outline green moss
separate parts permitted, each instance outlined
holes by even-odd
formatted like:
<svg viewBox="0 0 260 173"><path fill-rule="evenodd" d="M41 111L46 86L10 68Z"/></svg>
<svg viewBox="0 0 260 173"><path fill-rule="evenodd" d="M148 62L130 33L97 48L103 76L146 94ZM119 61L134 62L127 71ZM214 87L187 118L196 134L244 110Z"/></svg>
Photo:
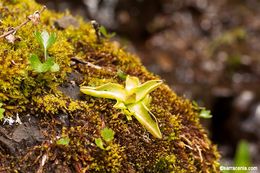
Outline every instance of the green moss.
<svg viewBox="0 0 260 173"><path fill-rule="evenodd" d="M109 145L111 149L108 151L107 156L105 159L106 165L106 170L110 172L115 172L113 173L119 172L123 169L122 166L123 166L122 162L125 161L124 154L124 148L120 146L117 144L111 144L113 145Z"/></svg>
<svg viewBox="0 0 260 173"><path fill-rule="evenodd" d="M90 166L89 170L92 172L94 171L101 172L108 172L115 173L119 172L125 168L123 168L123 164L126 160L126 158L124 152L124 147L122 147L117 144L110 143L109 146L110 149L106 151L104 150L103 149L100 153L100 156L95 158ZM100 157L101 156L103 157Z"/></svg>
<svg viewBox="0 0 260 173"><path fill-rule="evenodd" d="M76 168L88 172L196 172L219 172L218 154L215 146L211 144L204 130L199 123L198 115L189 101L177 96L167 85L163 85L151 93L152 98L151 110L157 118L164 139L157 139L151 136L135 119L127 121L126 116L119 110L112 108L116 101L81 95L76 86L82 85L93 86L99 85L109 82L124 84L123 80L118 75L116 71L120 70L127 74L138 77L142 83L148 80L159 79L159 77L152 74L145 69L140 62L139 58L126 52L115 42L110 42L104 39L98 44L95 32L90 23L86 23L78 17L79 28L69 27L63 30L57 29L54 24L55 20L59 19L68 14L55 13L47 10L41 15L41 23L37 26L29 23L20 29L15 35L20 38L14 44L8 43L3 37L0 41L0 102L4 104L5 116L11 116L20 113L21 119L25 115L35 116L38 127L44 134L44 142L36 143L32 146L20 145L20 150L16 154L0 150L0 170L7 168L21 172L37 172L39 165L38 159L45 154L49 156L43 168L44 172L54 172L53 160L68 166L74 173ZM42 54L41 48L35 39L33 34L36 30L40 31L44 29L58 35L57 41L49 51L50 56L54 58L61 68L59 72L53 73L35 74L29 67L28 59L31 53ZM2 23L0 27L0 31L4 32L10 27L16 26L23 22L28 15L42 8L32 0L18 0L14 2L4 0L0 6ZM100 137L99 131L106 126L112 128L116 135L108 151L104 151L95 146L94 139ZM68 146L60 146L56 145L57 136L67 136L71 141ZM85 63L77 63L71 66L73 57L96 66L90 66ZM66 92L59 88L67 86L73 89ZM61 120L62 115L66 115L67 119ZM72 98L70 92L77 96Z"/></svg>

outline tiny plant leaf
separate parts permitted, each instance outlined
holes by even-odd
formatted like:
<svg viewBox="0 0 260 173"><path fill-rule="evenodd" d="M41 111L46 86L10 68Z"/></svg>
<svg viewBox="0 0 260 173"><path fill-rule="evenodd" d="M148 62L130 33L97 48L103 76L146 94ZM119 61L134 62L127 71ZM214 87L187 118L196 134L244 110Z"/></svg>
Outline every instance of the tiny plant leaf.
<svg viewBox="0 0 260 173"><path fill-rule="evenodd" d="M249 147L248 143L244 140L241 140L238 145L236 151L234 163L235 163L235 166L240 167L250 167L251 165L251 160L250 156Z"/></svg>
<svg viewBox="0 0 260 173"><path fill-rule="evenodd" d="M244 140L240 140L237 146L235 155L234 160L234 166L237 167L250 167L252 164L250 154L248 142ZM222 170L222 173L234 173L238 172L249 173L249 171L247 170L239 170L235 171L229 170Z"/></svg>
<svg viewBox="0 0 260 173"><path fill-rule="evenodd" d="M199 117L204 118L212 118L211 111L210 110L202 109L199 114Z"/></svg>
<svg viewBox="0 0 260 173"><path fill-rule="evenodd" d="M47 53L48 48L52 46L55 43L56 39L56 35L55 33L51 33L50 36L48 32L44 30L44 31L41 32L41 33L37 31L35 32L35 36L37 40L40 44L44 50L44 54L45 60L46 60L48 56Z"/></svg>
<svg viewBox="0 0 260 173"><path fill-rule="evenodd" d="M44 43L42 42L44 42L40 32L36 31L35 33L35 37L40 45L44 48Z"/></svg>
<svg viewBox="0 0 260 173"><path fill-rule="evenodd" d="M51 72L58 72L60 69L60 67L57 63L53 63L53 64L50 69Z"/></svg>
<svg viewBox="0 0 260 173"><path fill-rule="evenodd" d="M1 108L3 104L1 102L0 104L0 119L1 121L4 117L4 115L5 109L3 108Z"/></svg>
<svg viewBox="0 0 260 173"><path fill-rule="evenodd" d="M103 147L103 142L101 138L96 138L95 141L96 147L97 145L100 149L105 150L104 145Z"/></svg>
<svg viewBox="0 0 260 173"><path fill-rule="evenodd" d="M57 145L66 145L67 147L68 143L69 145L70 139L69 137L63 137L58 140L56 142Z"/></svg>
<svg viewBox="0 0 260 173"><path fill-rule="evenodd" d="M204 118L209 119L207 118L212 118L212 115L210 110L208 110L204 107L199 106L197 102L196 101L192 101L192 104L195 111L197 111L200 118Z"/></svg>
<svg viewBox="0 0 260 173"><path fill-rule="evenodd" d="M32 54L29 59L30 64L32 69L36 72L41 73L42 71L42 64L37 55L33 54Z"/></svg>
<svg viewBox="0 0 260 173"><path fill-rule="evenodd" d="M56 72L60 70L59 64L55 63L54 58L48 56L47 52L48 48L54 44L56 40L56 34L54 33L49 34L47 31L40 32L36 31L35 33L35 37L42 47L44 51L44 54L45 62L42 63L37 55L33 54L30 56L29 60L32 70L38 73L42 73L50 71L51 72Z"/></svg>
<svg viewBox="0 0 260 173"><path fill-rule="evenodd" d="M111 33L108 33L107 29L103 26L102 25L99 29L99 31L104 37L109 39L115 36L116 34L114 32L110 34Z"/></svg>
<svg viewBox="0 0 260 173"><path fill-rule="evenodd" d="M43 73L49 71L51 71L51 68L54 66L55 62L54 64L54 59L52 58L47 59L44 63L41 63L41 62L38 57L38 56L33 54L29 59L29 61L33 70L38 73Z"/></svg>
<svg viewBox="0 0 260 173"><path fill-rule="evenodd" d="M48 58L42 65L42 72L45 72L50 71L50 70L54 64L54 59L52 58Z"/></svg>
<svg viewBox="0 0 260 173"><path fill-rule="evenodd" d="M53 45L56 41L56 37L57 38L55 33L51 33L49 37L47 43L47 45L46 49L47 49Z"/></svg>
<svg viewBox="0 0 260 173"><path fill-rule="evenodd" d="M199 107L197 102L193 100L192 103L192 104L195 108Z"/></svg>
<svg viewBox="0 0 260 173"><path fill-rule="evenodd" d="M44 49L47 49L49 37L49 33L48 32L44 30L40 35L41 37L42 45Z"/></svg>
<svg viewBox="0 0 260 173"><path fill-rule="evenodd" d="M56 35L55 33L51 33L50 36L48 32L44 30L44 31L41 32L41 33L37 31L35 32L35 36L37 40L43 48L43 49L47 49L46 50L54 44L56 40Z"/></svg>
<svg viewBox="0 0 260 173"><path fill-rule="evenodd" d="M104 140L104 141L109 142L113 140L114 139L114 135L116 133L111 129L106 127L101 131L101 135Z"/></svg>

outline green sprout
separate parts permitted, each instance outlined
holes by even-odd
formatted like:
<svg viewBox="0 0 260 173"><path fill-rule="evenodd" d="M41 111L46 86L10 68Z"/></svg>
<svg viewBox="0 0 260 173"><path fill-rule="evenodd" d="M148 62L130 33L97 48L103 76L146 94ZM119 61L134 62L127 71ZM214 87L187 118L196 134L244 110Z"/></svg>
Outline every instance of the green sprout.
<svg viewBox="0 0 260 173"><path fill-rule="evenodd" d="M193 100L192 104L195 110L197 111L200 118L204 118L209 119L207 118L212 118L211 111L206 109L207 108L198 106L198 104L194 101Z"/></svg>
<svg viewBox="0 0 260 173"><path fill-rule="evenodd" d="M235 166L240 167L244 166L245 167L250 167L251 165L251 159L250 155L249 146L248 142L244 140L241 140L238 145L236 149L235 157L234 162Z"/></svg>
<svg viewBox="0 0 260 173"><path fill-rule="evenodd" d="M56 38L57 38L55 33L51 33L50 36L48 32L44 30L44 31L41 32L41 33L37 31L35 32L35 36L37 40L40 44L44 50L44 57L46 61L48 56L47 52L48 48L49 48L56 42Z"/></svg>
<svg viewBox="0 0 260 173"><path fill-rule="evenodd" d="M149 109L152 99L149 93L156 89L162 84L162 80L151 80L141 84L137 77L133 77L128 75L126 78L125 87L119 84L113 83L109 83L96 87L83 86L79 89L85 94L90 95L95 97L99 97L111 99L115 99L117 101L114 107L122 110L126 115L128 120L132 120L131 119L132 114L155 138L163 138L158 125L156 118Z"/></svg>
<svg viewBox="0 0 260 173"><path fill-rule="evenodd" d="M99 29L99 31L104 37L109 39L115 36L116 35L113 31L113 33L108 33L107 29L103 26L100 26Z"/></svg>
<svg viewBox="0 0 260 173"><path fill-rule="evenodd" d="M252 164L249 148L249 146L248 142L244 140L240 140L237 146L234 159L233 162L235 167L250 167ZM224 170L221 172L226 173L234 173L234 171L230 170ZM240 170L236 172L250 173L249 172L248 170Z"/></svg>
<svg viewBox="0 0 260 173"><path fill-rule="evenodd" d="M107 149L103 147L105 146L104 145L103 142L101 138L96 138L95 141L96 147L97 145L100 149L105 150Z"/></svg>
<svg viewBox="0 0 260 173"><path fill-rule="evenodd" d="M49 36L49 33L46 31L41 32L41 33L37 31L35 34L35 36L37 40L40 44L43 49L44 53L44 63L42 63L37 55L33 54L31 55L29 59L31 67L35 72L39 73L43 73L48 71L52 72L56 72L59 71L60 68L58 64L56 62L55 64L54 58L48 56L47 50L55 43L56 39L56 35L55 33L51 33Z"/></svg>
<svg viewBox="0 0 260 173"><path fill-rule="evenodd" d="M102 139L100 138L96 138L95 140L95 144L100 148L103 150L108 150L110 149L109 146L106 148L104 148L103 140L108 143L112 141L114 139L114 135L115 133L112 129L105 127L107 128L102 129L101 131L101 135Z"/></svg>
<svg viewBox="0 0 260 173"><path fill-rule="evenodd" d="M1 121L4 117L4 115L5 109L3 108L1 108L3 104L1 102L0 104L0 119Z"/></svg>
<svg viewBox="0 0 260 173"><path fill-rule="evenodd" d="M105 128L101 131L101 135L103 139L107 142L109 142L113 140L114 138L115 133L112 129L105 127L107 128Z"/></svg>
<svg viewBox="0 0 260 173"><path fill-rule="evenodd" d="M211 111L209 110L207 110L204 108L200 110L199 115L200 118L212 118Z"/></svg>
<svg viewBox="0 0 260 173"><path fill-rule="evenodd" d="M70 140L70 138L68 137L63 137L59 139L56 141L57 146L58 145L62 145L67 146L69 144Z"/></svg>

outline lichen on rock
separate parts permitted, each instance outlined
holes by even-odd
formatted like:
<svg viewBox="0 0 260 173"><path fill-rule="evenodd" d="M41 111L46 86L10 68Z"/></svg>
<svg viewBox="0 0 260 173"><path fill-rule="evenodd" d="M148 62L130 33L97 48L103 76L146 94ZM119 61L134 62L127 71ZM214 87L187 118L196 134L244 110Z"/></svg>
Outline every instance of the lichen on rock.
<svg viewBox="0 0 260 173"><path fill-rule="evenodd" d="M115 100L91 97L80 93L79 86L83 85L90 86L98 86L110 82L124 85L125 81L118 75L117 70L121 71L128 75L138 77L142 83L160 78L144 69L138 57L126 52L116 44L103 37L100 43L91 23L86 23L80 18L76 18L78 26L69 25L65 27L57 27L56 23L65 16L69 15L46 10L41 15L41 22L37 26L30 22L14 34L18 39L13 43L9 43L2 37L0 41L0 102L5 110L5 118L19 116L26 129L37 129L37 134L29 135L25 129L20 134L27 137L18 141L12 138L14 133L17 133L21 126L17 124L11 125L0 123L0 172L58 172L63 169L69 172L192 172L219 172L219 155L215 147L208 138L206 133L200 124L198 115L190 101L176 95L165 83L150 94L152 98L150 109L157 119L162 135L162 139L154 138L134 117L130 122L120 110L114 108ZM45 30L57 34L57 41L49 50L49 54L60 65L60 71L55 73L49 72L38 74L30 69L29 60L30 54L35 53L42 56L40 47L34 37L34 32ZM34 11L42 8L32 0L19 0L15 1L3 0L0 4L0 30L3 34L8 28L16 26L23 22ZM108 144L109 150L103 150L95 145L95 139L100 137L101 130L107 126L115 132L115 138ZM62 137L68 137L70 140L68 145L57 145L56 141Z"/></svg>

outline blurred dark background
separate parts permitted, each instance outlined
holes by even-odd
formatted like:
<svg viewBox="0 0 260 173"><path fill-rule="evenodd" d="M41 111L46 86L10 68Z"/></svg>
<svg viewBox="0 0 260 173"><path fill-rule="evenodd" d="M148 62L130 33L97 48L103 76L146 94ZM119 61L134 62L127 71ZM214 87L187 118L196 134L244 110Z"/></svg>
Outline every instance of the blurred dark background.
<svg viewBox="0 0 260 173"><path fill-rule="evenodd" d="M80 15L87 21L94 19L111 31L115 31L117 35L114 39L124 46L127 50L140 56L145 66L151 71L159 75L181 96L197 101L199 105L204 106L212 111L213 118L202 122L208 129L211 139L217 144L222 156L222 162L231 163L234 156L236 146L242 138L249 142L251 156L253 160L253 166L260 168L260 49L260 2L256 0L220 0L216 1L204 0L72 0L37 0L41 3L57 11L64 11L68 9L75 15Z"/></svg>

